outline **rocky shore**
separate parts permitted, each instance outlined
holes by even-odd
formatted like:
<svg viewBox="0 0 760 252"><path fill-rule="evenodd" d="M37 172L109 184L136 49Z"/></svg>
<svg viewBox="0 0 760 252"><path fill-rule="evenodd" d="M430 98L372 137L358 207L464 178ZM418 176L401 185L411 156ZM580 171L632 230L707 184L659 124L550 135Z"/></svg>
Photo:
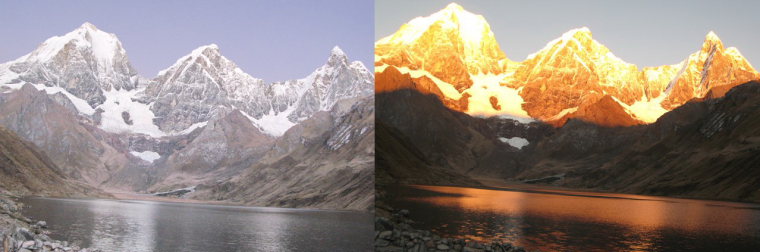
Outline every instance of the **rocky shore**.
<svg viewBox="0 0 760 252"><path fill-rule="evenodd" d="M83 248L65 241L54 240L47 236L51 233L47 230L47 223L44 221L34 221L21 215L22 205L14 200L13 196L4 195L0 194L0 252L100 252L98 250Z"/></svg>
<svg viewBox="0 0 760 252"><path fill-rule="evenodd" d="M378 216L375 220L375 251L384 252L430 252L434 251L459 252L525 252L526 250L508 243L493 242L487 243L458 239L444 238L425 230L419 230L412 227L413 221L408 218L409 210L389 210L390 216Z"/></svg>

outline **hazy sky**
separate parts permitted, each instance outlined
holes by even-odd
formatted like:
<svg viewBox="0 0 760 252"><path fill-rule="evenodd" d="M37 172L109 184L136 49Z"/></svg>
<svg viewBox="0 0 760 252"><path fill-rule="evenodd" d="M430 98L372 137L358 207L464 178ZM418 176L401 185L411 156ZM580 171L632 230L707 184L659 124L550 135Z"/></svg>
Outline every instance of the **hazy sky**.
<svg viewBox="0 0 760 252"><path fill-rule="evenodd" d="M170 66L178 59L200 46L212 43L218 44L223 55L237 63L242 69L253 76L270 81L284 80L304 77L326 62L333 46L338 45L346 52L351 60L360 60L371 69L373 58L373 0L300 0L222 1L85 1L18 1L0 0L0 62L7 62L30 52L47 38L72 31L88 20L103 31L116 34L125 48L132 64L142 76L152 78L161 70Z"/></svg>
<svg viewBox="0 0 760 252"><path fill-rule="evenodd" d="M470 12L483 15L490 25L502 49L510 59L521 61L528 55L541 49L549 42L570 29L585 26L589 27L595 39L609 48L616 55L626 61L643 67L678 63L700 48L706 34L713 29L727 47L734 46L758 69L760 65L760 1L690 1L680 0L654 1L603 1L599 0L543 1L462 0L457 2ZM377 0L375 6L375 33L376 39L392 34L404 23L418 16L427 16L443 8L452 1Z"/></svg>

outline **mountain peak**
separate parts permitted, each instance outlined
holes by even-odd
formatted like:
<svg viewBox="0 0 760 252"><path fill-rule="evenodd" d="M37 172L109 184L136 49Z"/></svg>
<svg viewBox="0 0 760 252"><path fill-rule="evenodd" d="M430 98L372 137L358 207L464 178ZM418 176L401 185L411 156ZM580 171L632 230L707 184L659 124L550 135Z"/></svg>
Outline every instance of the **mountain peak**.
<svg viewBox="0 0 760 252"><path fill-rule="evenodd" d="M592 34L589 28L584 26L579 28L572 29L566 32L559 38L549 43L552 44L558 42L577 41L581 45L589 42L593 40Z"/></svg>
<svg viewBox="0 0 760 252"><path fill-rule="evenodd" d="M100 67L110 68L113 63L114 58L118 55L124 56L126 53L116 35L100 30L91 23L85 22L76 29L61 36L55 36L46 40L37 48L31 53L21 58L21 60L28 60L38 62L44 62L49 61L54 57L60 54L61 51L65 49L67 44L73 43L75 47L80 49L89 48L89 52L98 60Z"/></svg>
<svg viewBox="0 0 760 252"><path fill-rule="evenodd" d="M218 45L213 43L206 45L200 46L191 51L192 52L180 58L171 66L163 70L159 71L158 76L160 77L168 72L173 69L178 70L184 69L183 65L185 64L194 62L198 60L206 61L210 63L220 61L229 61L222 56Z"/></svg>
<svg viewBox="0 0 760 252"><path fill-rule="evenodd" d="M711 30L711 31L707 32L709 33L705 36L705 41L715 41L719 42L721 41L720 39L715 32Z"/></svg>
<svg viewBox="0 0 760 252"><path fill-rule="evenodd" d="M219 54L219 46L213 43L212 44L206 45L201 46L193 50L191 54L193 56L197 56L207 51L213 52Z"/></svg>
<svg viewBox="0 0 760 252"><path fill-rule="evenodd" d="M718 50L722 51L724 48L723 44L721 40L714 31L709 31L705 38L704 42L702 46L702 52L703 50L706 54L707 53L713 50Z"/></svg>
<svg viewBox="0 0 760 252"><path fill-rule="evenodd" d="M337 45L333 47L331 51L331 55L345 55L344 51L338 46Z"/></svg>
<svg viewBox="0 0 760 252"><path fill-rule="evenodd" d="M509 61L504 53L500 48L488 23L484 17L467 11L459 4L451 3L444 8L428 16L417 17L403 25L393 34L381 39L376 42L376 55L383 57L386 64L393 64L397 66L401 64L412 69L423 69L447 82L459 87L468 86L472 84L469 74L489 73L498 74L502 72Z"/></svg>
<svg viewBox="0 0 760 252"><path fill-rule="evenodd" d="M464 8L460 5L454 2L453 2L449 4L443 9L446 10L454 12L460 11L464 11Z"/></svg>
<svg viewBox="0 0 760 252"><path fill-rule="evenodd" d="M341 50L337 45L332 48L330 57L328 59L328 65L335 66L333 65L342 64L340 63L348 65L348 58L344 51L342 50Z"/></svg>
<svg viewBox="0 0 760 252"><path fill-rule="evenodd" d="M546 54L552 50L559 50L559 48L572 47L578 50L583 51L599 50L601 52L605 54L608 50L604 46L593 39L592 34L589 28L584 26L579 28L572 29L564 33L559 37L547 43L545 47L539 51L528 55L526 59L530 60L539 55Z"/></svg>
<svg viewBox="0 0 760 252"><path fill-rule="evenodd" d="M456 24L461 24L465 26L464 28L471 29L476 29L481 27L487 24L482 16L470 12L466 10L460 5L456 3L451 3L444 8L430 17L436 16L438 20L446 20Z"/></svg>
<svg viewBox="0 0 760 252"><path fill-rule="evenodd" d="M579 28L572 29L562 35L563 38L578 38L579 36L583 36L592 37L592 34L589 28L584 26Z"/></svg>
<svg viewBox="0 0 760 252"><path fill-rule="evenodd" d="M93 24L89 22L86 22L82 24L78 29L89 30L98 30L98 28Z"/></svg>

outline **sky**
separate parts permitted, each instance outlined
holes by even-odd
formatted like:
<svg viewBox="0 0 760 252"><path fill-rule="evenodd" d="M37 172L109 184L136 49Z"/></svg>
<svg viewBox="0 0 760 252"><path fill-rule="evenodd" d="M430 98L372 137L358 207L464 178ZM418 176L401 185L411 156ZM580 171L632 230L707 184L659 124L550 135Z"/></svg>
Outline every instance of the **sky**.
<svg viewBox="0 0 760 252"><path fill-rule="evenodd" d="M199 46L215 43L219 46L222 54L233 61L248 74L266 81L280 81L305 77L326 62L333 47L337 44L348 55L349 59L362 61L368 68L372 68L374 43L373 32L373 0L325 0L197 1L149 1L145 0L129 1L87 1L83 0L63 1L48 0L32 1L0 0L0 63L10 61L31 52L49 37L63 35L75 29L85 22L91 22L101 30L116 34L126 50L131 63L141 76L152 78L161 70L167 68Z"/></svg>
<svg viewBox="0 0 760 252"><path fill-rule="evenodd" d="M591 30L594 39L605 45L618 57L639 67L676 64L700 49L707 33L712 30L720 37L726 47L736 47L756 69L760 68L760 14L760 1L700 1L672 0L617 1L583 0L563 1L559 0L541 1L462 0L457 2L470 12L483 15L489 24L502 50L511 60L522 61L530 54L542 49L547 43L574 28L586 26ZM452 1L432 0L377 0L375 6L375 40L392 34L403 24L418 16L427 16L441 10Z"/></svg>

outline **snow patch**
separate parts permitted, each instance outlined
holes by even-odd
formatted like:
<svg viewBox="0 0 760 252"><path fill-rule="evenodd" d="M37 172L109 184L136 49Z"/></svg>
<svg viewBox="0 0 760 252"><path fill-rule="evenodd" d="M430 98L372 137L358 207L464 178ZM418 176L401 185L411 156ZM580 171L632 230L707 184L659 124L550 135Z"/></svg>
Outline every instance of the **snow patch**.
<svg viewBox="0 0 760 252"><path fill-rule="evenodd" d="M276 137L282 136L285 132L296 124L292 122L288 119L288 115L292 112L294 106L292 106L285 111L277 113L272 110L267 114L263 115L259 120L255 118L242 111L241 112L244 116L248 118L256 127L266 134Z"/></svg>
<svg viewBox="0 0 760 252"><path fill-rule="evenodd" d="M512 138L499 137L500 142L506 143L518 149L521 149L526 146L529 145L529 141L527 139L519 137L510 137Z"/></svg>
<svg viewBox="0 0 760 252"><path fill-rule="evenodd" d="M667 95L663 92L661 95L653 99L642 98L642 99L635 102L631 105L628 105L620 101L613 97L615 101L616 101L622 106L635 118L646 123L654 123L660 117L664 114L668 112L661 104L664 99Z"/></svg>
<svg viewBox="0 0 760 252"><path fill-rule="evenodd" d="M130 154L141 159L151 163L160 158L161 157L158 153L151 151L146 151L140 152L134 151L130 151Z"/></svg>
<svg viewBox="0 0 760 252"><path fill-rule="evenodd" d="M171 135L184 135L188 134L192 132L196 129L199 128L204 127L207 125L208 121L204 121L202 122L196 123L181 131L177 132Z"/></svg>

